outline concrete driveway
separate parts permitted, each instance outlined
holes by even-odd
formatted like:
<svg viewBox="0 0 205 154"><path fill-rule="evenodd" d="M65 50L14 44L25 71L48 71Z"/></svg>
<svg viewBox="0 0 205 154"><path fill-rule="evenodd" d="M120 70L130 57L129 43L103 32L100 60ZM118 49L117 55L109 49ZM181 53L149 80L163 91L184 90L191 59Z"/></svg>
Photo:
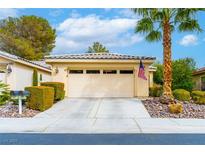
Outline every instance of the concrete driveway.
<svg viewBox="0 0 205 154"><path fill-rule="evenodd" d="M95 119L95 120L103 118L110 119L125 119L130 118L128 119L137 118L145 118L150 117L148 113L142 103L138 99L130 98L87 98L69 99L67 98L62 101L57 103L50 109L35 116L35 118L63 118L72 119L70 118L79 119Z"/></svg>
<svg viewBox="0 0 205 154"><path fill-rule="evenodd" d="M125 132L139 133L140 129L135 119L138 118L148 118L150 117L148 113L142 103L138 99L130 98L85 98L81 99L66 99L56 104L50 109L46 111L35 116L34 119L57 119L52 124L46 128L45 132L70 132L75 133L79 132L94 133L102 132L105 133L110 132L127 133Z"/></svg>

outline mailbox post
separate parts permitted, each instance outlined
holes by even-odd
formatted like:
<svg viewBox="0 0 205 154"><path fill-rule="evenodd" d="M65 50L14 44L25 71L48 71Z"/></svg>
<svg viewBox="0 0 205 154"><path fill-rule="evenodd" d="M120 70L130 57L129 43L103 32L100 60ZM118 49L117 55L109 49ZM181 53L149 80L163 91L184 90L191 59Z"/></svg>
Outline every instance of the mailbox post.
<svg viewBox="0 0 205 154"><path fill-rule="evenodd" d="M19 114L22 114L22 100L24 100L29 96L29 92L27 91L11 91L11 98L15 100L18 100L19 112Z"/></svg>

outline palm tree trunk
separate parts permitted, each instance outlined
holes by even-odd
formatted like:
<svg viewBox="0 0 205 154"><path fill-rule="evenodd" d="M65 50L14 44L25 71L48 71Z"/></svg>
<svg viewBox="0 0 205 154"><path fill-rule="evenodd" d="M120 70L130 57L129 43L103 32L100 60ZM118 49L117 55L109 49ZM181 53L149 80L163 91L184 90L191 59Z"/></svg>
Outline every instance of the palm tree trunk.
<svg viewBox="0 0 205 154"><path fill-rule="evenodd" d="M171 28L169 22L165 21L163 27L163 54L164 58L163 62L164 66L163 73L164 82L163 87L163 96L172 97L172 66L171 49Z"/></svg>

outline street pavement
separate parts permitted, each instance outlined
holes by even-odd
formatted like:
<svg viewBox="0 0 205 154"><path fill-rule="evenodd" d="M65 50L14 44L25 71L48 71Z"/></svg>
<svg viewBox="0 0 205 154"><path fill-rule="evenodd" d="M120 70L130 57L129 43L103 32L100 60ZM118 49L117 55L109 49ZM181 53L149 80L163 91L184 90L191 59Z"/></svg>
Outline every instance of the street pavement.
<svg viewBox="0 0 205 154"><path fill-rule="evenodd" d="M204 145L205 143L205 134L14 134L8 133L10 134L0 134L0 145Z"/></svg>

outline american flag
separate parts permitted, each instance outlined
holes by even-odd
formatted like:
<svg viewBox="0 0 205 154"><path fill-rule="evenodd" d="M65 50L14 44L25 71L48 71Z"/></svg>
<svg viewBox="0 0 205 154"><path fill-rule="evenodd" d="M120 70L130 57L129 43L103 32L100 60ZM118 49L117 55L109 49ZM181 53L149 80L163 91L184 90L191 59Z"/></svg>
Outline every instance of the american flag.
<svg viewBox="0 0 205 154"><path fill-rule="evenodd" d="M145 77L145 72L143 64L141 59L140 61L140 64L138 73L138 77L143 78L141 79L147 80L146 75Z"/></svg>

